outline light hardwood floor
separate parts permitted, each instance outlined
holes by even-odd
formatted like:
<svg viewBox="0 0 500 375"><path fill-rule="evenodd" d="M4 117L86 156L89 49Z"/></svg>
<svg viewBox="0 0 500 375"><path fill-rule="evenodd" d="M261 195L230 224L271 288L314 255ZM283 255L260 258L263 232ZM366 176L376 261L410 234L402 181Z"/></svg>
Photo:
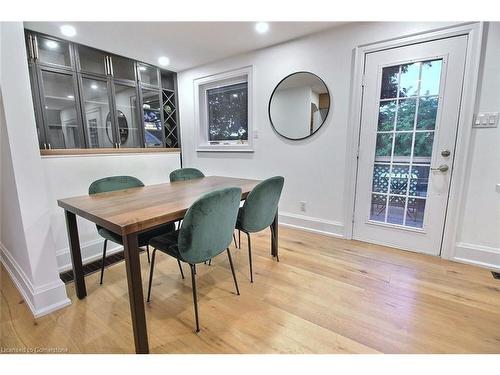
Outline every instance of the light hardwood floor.
<svg viewBox="0 0 500 375"><path fill-rule="evenodd" d="M249 283L246 237L242 236L242 250L232 249L242 296L235 296L227 256L222 254L214 260L211 267L202 265L198 267L198 285L201 332L195 335L191 288L188 267L184 267L187 279L181 280L175 259L158 252L151 302L146 308L151 353L460 353L500 353L500 280L494 280L488 270L431 257L359 242L342 240L296 230L280 228L280 263L273 261L269 252L269 232L254 236L254 284ZM87 277L88 298L81 301L76 299L73 284L66 286L73 305L35 320L2 267L0 346L7 348L19 347L62 348L72 353L132 353L134 349L128 301L124 263L119 263L107 269L103 286L99 286L98 273ZM144 253L141 257L145 292L147 286L148 264Z"/></svg>

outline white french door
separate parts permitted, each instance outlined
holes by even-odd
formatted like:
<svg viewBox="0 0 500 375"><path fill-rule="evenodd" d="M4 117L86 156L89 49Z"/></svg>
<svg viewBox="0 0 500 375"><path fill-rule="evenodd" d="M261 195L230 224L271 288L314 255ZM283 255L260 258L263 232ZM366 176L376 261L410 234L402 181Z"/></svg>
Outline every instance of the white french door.
<svg viewBox="0 0 500 375"><path fill-rule="evenodd" d="M369 53L365 59L364 83L354 219L353 238L364 241L435 255L440 253L449 189L453 167L454 152L464 73L467 42L467 36L459 36Z"/></svg>

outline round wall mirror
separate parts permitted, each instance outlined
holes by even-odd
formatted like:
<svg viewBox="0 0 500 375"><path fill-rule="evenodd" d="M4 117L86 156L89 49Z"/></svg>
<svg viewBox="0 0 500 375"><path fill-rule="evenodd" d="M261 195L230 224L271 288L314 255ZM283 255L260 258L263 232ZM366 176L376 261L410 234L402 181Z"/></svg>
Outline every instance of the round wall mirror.
<svg viewBox="0 0 500 375"><path fill-rule="evenodd" d="M269 104L269 115L272 126L277 133L286 138L292 140L300 140L311 136L321 128L327 118L330 107L330 95L327 87L323 80L313 73L307 72L297 72L287 76L278 83L271 96Z"/></svg>

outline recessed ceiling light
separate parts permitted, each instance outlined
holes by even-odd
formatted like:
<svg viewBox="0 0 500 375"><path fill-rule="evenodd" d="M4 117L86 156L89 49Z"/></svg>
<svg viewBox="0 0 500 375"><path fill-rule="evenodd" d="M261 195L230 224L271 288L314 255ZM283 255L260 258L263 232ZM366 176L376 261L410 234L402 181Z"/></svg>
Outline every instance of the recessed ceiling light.
<svg viewBox="0 0 500 375"><path fill-rule="evenodd" d="M90 87L95 90L98 89L98 85L96 83L92 83Z"/></svg>
<svg viewBox="0 0 500 375"><path fill-rule="evenodd" d="M74 99L74 96L72 95L67 95L67 98L70 99Z"/></svg>
<svg viewBox="0 0 500 375"><path fill-rule="evenodd" d="M255 24L255 29L257 32L262 34L265 33L269 30L269 24L266 22L259 22Z"/></svg>
<svg viewBox="0 0 500 375"><path fill-rule="evenodd" d="M58 43L52 40L47 40L45 43L46 46L51 49L55 49L58 48Z"/></svg>
<svg viewBox="0 0 500 375"><path fill-rule="evenodd" d="M60 28L61 33L65 36L70 37L72 37L76 35L76 30L73 26L69 25L62 25Z"/></svg>
<svg viewBox="0 0 500 375"><path fill-rule="evenodd" d="M160 58L159 56L158 63L162 66L168 66L170 63L170 59L168 57L162 56Z"/></svg>

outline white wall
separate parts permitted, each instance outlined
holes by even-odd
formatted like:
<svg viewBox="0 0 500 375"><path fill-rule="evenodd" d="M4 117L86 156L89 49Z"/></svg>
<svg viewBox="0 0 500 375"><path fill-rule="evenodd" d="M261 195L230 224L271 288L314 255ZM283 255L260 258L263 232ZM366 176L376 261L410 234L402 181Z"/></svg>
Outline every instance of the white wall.
<svg viewBox="0 0 500 375"><path fill-rule="evenodd" d="M24 36L22 23L1 23L1 57L0 84L3 106L3 136L5 144L2 160L6 160L7 168L2 173L2 180L6 179L6 189L1 192L4 203L2 207L2 217L8 220L11 212L19 227L14 229L6 225L1 232L2 254L2 262L13 279L35 316L46 313L69 303L64 286L58 275L54 246L50 234L50 224L46 216L49 205L46 192L43 188L45 183L38 146L32 101L26 53L24 46ZM11 156L5 155L8 151Z"/></svg>
<svg viewBox="0 0 500 375"><path fill-rule="evenodd" d="M467 260L472 259L482 265L500 267L500 195L495 192L495 185L500 183L500 128L491 128L479 129L475 128L472 132L471 151L471 157L469 165L469 175L467 179L467 192L461 232L458 239L457 257ZM483 64L481 73L476 112L500 112L500 22L487 23L483 54Z"/></svg>
<svg viewBox="0 0 500 375"><path fill-rule="evenodd" d="M0 187L1 205L0 244L1 260L35 316L40 316L70 303L66 295L66 288L59 278L59 271L69 266L68 242L63 210L57 206L57 199L87 193L88 187L93 180L111 175L134 175L147 184L166 182L171 171L180 167L179 153L158 153L69 157L41 157L38 145L24 39L23 23L19 22L0 23L0 132L1 136L0 149L1 183ZM83 258L88 260L100 255L102 250L102 241L97 234L94 224L79 219L79 227Z"/></svg>
<svg viewBox="0 0 500 375"><path fill-rule="evenodd" d="M51 226L51 232L55 246L59 271L71 268L71 264L63 210L57 206L56 201L61 198L87 194L89 185L96 180L107 176L120 175L129 175L137 177L147 185L168 182L170 172L180 167L179 153L173 153L105 155L71 157L42 157L43 172L46 178L46 189L50 206L49 215ZM102 256L102 249L103 239L97 235L95 224L78 217L78 228L84 263ZM107 253L110 254L122 248L114 244L109 244Z"/></svg>
<svg viewBox="0 0 500 375"><path fill-rule="evenodd" d="M392 23L364 23L348 24L311 36L277 46L238 56L182 72L178 75L179 85L183 148L183 158L185 166L198 167L208 174L261 178L279 174L285 176L285 185L280 207L280 218L282 222L311 229L324 231L332 235L344 236L344 191L346 144L353 60L353 49L357 46L395 38L447 26L443 23ZM193 79L238 68L252 64L254 68L254 128L258 130L258 137L255 141L255 153L204 153L195 151L196 130L194 126ZM288 141L278 136L271 128L267 112L268 101L275 86L283 77L295 71L311 71L323 79L330 90L331 98L331 109L324 126L311 138L298 142ZM500 152L498 145L499 129L484 130L473 139L472 182L467 199L466 215L471 215L463 228L460 241L478 246L488 246L499 253L491 265L500 267L500 240L498 236L498 215L491 200L499 200L493 195L495 183L500 182L498 171ZM490 31L487 55L489 59L483 80L488 81L493 75L498 81L500 60L498 56L498 24L493 24ZM495 82L482 89L482 96L498 98L500 93L499 84ZM480 105L485 109L499 111L498 102L488 103L485 98ZM482 159L493 157L487 170L481 168ZM300 211L300 201L307 202L306 213ZM488 178L477 178L483 174L488 174ZM465 260L474 260L469 255ZM491 222L495 223L496 230L492 226Z"/></svg>

